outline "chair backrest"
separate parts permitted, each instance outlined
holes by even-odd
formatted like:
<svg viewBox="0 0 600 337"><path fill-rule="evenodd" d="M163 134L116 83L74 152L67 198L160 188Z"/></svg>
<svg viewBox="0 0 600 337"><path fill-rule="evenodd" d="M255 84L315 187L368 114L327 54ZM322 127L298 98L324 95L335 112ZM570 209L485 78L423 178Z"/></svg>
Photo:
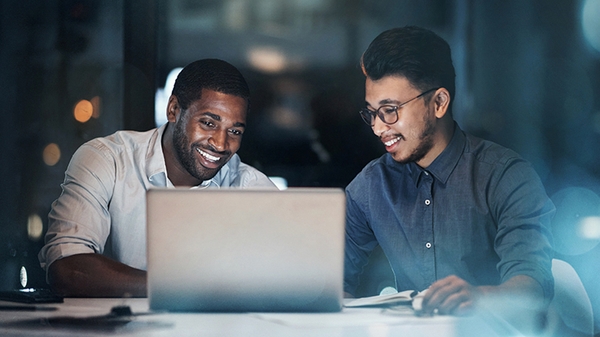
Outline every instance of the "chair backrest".
<svg viewBox="0 0 600 337"><path fill-rule="evenodd" d="M592 306L586 291L577 273L570 264L562 260L554 259L552 262L552 271L555 282L555 292L554 297L549 306L547 320L547 331L550 336L593 336L594 332L594 322Z"/></svg>

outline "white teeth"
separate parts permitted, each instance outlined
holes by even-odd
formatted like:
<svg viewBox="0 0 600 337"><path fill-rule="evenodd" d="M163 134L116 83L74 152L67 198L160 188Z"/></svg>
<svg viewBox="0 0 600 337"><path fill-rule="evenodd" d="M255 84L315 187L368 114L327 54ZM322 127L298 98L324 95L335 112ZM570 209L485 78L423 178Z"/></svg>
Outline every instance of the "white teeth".
<svg viewBox="0 0 600 337"><path fill-rule="evenodd" d="M214 156L213 156L199 149L198 150L198 151L203 157L212 162L216 162L221 158Z"/></svg>
<svg viewBox="0 0 600 337"><path fill-rule="evenodd" d="M384 142L385 145L389 147L390 146L394 144L400 140L399 136L398 138L395 138L386 142Z"/></svg>

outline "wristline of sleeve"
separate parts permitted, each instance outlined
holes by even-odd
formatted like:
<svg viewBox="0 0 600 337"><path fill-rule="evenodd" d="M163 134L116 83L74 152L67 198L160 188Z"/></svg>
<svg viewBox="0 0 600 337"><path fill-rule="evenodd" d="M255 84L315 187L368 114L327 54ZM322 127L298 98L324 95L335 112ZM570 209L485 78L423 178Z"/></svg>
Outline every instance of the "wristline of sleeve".
<svg viewBox="0 0 600 337"><path fill-rule="evenodd" d="M544 299L545 304L547 304L553 299L554 295L554 279L551 273L548 275L544 272L525 269L520 270L516 270L504 276L503 282L513 277L520 275L528 276L539 283L543 291Z"/></svg>
<svg viewBox="0 0 600 337"><path fill-rule="evenodd" d="M82 243L66 242L61 243L55 243L43 248L45 251L45 258L40 258L40 263L42 267L46 270L46 277L49 268L52 263L60 259L70 256L79 254L96 253L91 247L87 245Z"/></svg>

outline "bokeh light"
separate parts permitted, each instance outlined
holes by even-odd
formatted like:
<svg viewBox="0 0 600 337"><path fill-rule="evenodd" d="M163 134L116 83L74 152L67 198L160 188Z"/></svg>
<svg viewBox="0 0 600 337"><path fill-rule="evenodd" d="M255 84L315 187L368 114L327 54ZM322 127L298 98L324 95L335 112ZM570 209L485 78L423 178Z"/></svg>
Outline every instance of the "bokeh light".
<svg viewBox="0 0 600 337"><path fill-rule="evenodd" d="M155 121L157 128L168 122L167 121L166 110L168 105L168 101L172 92L176 78L183 68L181 67L176 67L170 71L167 77L164 88L158 88L155 94Z"/></svg>
<svg viewBox="0 0 600 337"><path fill-rule="evenodd" d="M597 246L600 241L600 197L595 193L589 189L578 187L569 187L556 193L552 198L557 210L554 218L552 222L552 231L554 238L555 250L560 253L567 255L577 255L585 253Z"/></svg>
<svg viewBox="0 0 600 337"><path fill-rule="evenodd" d="M288 60L285 54L280 50L276 48L272 47L253 47L248 51L247 56L249 62L254 68L267 73L278 73L284 71L288 66Z"/></svg>
<svg viewBox="0 0 600 337"><path fill-rule="evenodd" d="M61 153L60 149L58 145L54 143L50 143L44 148L43 153L43 160L45 164L49 166L53 166L57 164L60 159L61 155Z"/></svg>
<svg viewBox="0 0 600 337"><path fill-rule="evenodd" d="M27 228L28 236L31 240L36 241L37 241L42 238L43 229L43 225L42 220L40 216L36 214L32 214L28 217Z"/></svg>
<svg viewBox="0 0 600 337"><path fill-rule="evenodd" d="M600 216L593 216L591 217L586 217L581 220L581 223L578 229L579 230L579 234L582 238L593 239L600 239Z"/></svg>
<svg viewBox="0 0 600 337"><path fill-rule="evenodd" d="M25 266L22 266L19 273L20 283L23 288L24 288L27 286L28 282L28 275Z"/></svg>
<svg viewBox="0 0 600 337"><path fill-rule="evenodd" d="M284 190L288 188L288 184L287 180L283 177L275 176L269 176L269 178L276 186L279 190Z"/></svg>
<svg viewBox="0 0 600 337"><path fill-rule="evenodd" d="M83 123L87 122L92 116L94 112L93 106L92 102L91 102L87 100L80 100L76 105L74 109L74 117L78 122Z"/></svg>
<svg viewBox="0 0 600 337"><path fill-rule="evenodd" d="M588 43L595 49L600 52L600 0L585 0L582 11L582 25L583 33Z"/></svg>

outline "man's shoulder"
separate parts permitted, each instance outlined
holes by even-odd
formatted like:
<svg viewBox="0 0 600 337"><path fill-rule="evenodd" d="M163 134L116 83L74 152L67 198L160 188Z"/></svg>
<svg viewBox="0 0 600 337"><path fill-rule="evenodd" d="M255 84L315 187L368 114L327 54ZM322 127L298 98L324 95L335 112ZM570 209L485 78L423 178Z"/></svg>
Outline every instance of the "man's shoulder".
<svg viewBox="0 0 600 337"><path fill-rule="evenodd" d="M109 153L116 154L133 151L131 150L141 149L145 150L150 145L150 140L157 137L158 129L156 128L146 131L119 130L109 135L95 138L84 143L78 150L79 152L84 151L87 149L93 149L99 152L107 154Z"/></svg>
<svg viewBox="0 0 600 337"><path fill-rule="evenodd" d="M367 164L364 167L351 182L350 185L360 185L374 180L377 181L381 180L381 176L390 171L401 171L406 165L394 161L390 154L385 154L372 160Z"/></svg>
<svg viewBox="0 0 600 337"><path fill-rule="evenodd" d="M512 160L522 160L522 157L518 153L511 149L501 145L493 141L485 139L466 133L466 139L465 154L473 156L478 162L488 164L505 164Z"/></svg>
<svg viewBox="0 0 600 337"><path fill-rule="evenodd" d="M154 129L145 132L129 131L117 131L107 136L94 138L84 143L74 152L70 162L70 166L77 167L96 167L104 165L119 167L130 167L134 162L139 164L147 161L148 156L152 154L151 148L153 148L155 144L154 140L160 139L155 136L159 133Z"/></svg>
<svg viewBox="0 0 600 337"><path fill-rule="evenodd" d="M112 146L112 145L123 146L134 146L137 144L147 144L148 140L150 139L157 133L158 129L155 128L150 130L145 131L119 130L109 135L95 138L85 143L92 146L98 146L101 144Z"/></svg>
<svg viewBox="0 0 600 337"><path fill-rule="evenodd" d="M381 174L386 171L400 171L404 170L407 166L403 163L396 162L390 154L386 153L381 156L370 161L363 169L360 174L363 174L367 176L377 175Z"/></svg>

